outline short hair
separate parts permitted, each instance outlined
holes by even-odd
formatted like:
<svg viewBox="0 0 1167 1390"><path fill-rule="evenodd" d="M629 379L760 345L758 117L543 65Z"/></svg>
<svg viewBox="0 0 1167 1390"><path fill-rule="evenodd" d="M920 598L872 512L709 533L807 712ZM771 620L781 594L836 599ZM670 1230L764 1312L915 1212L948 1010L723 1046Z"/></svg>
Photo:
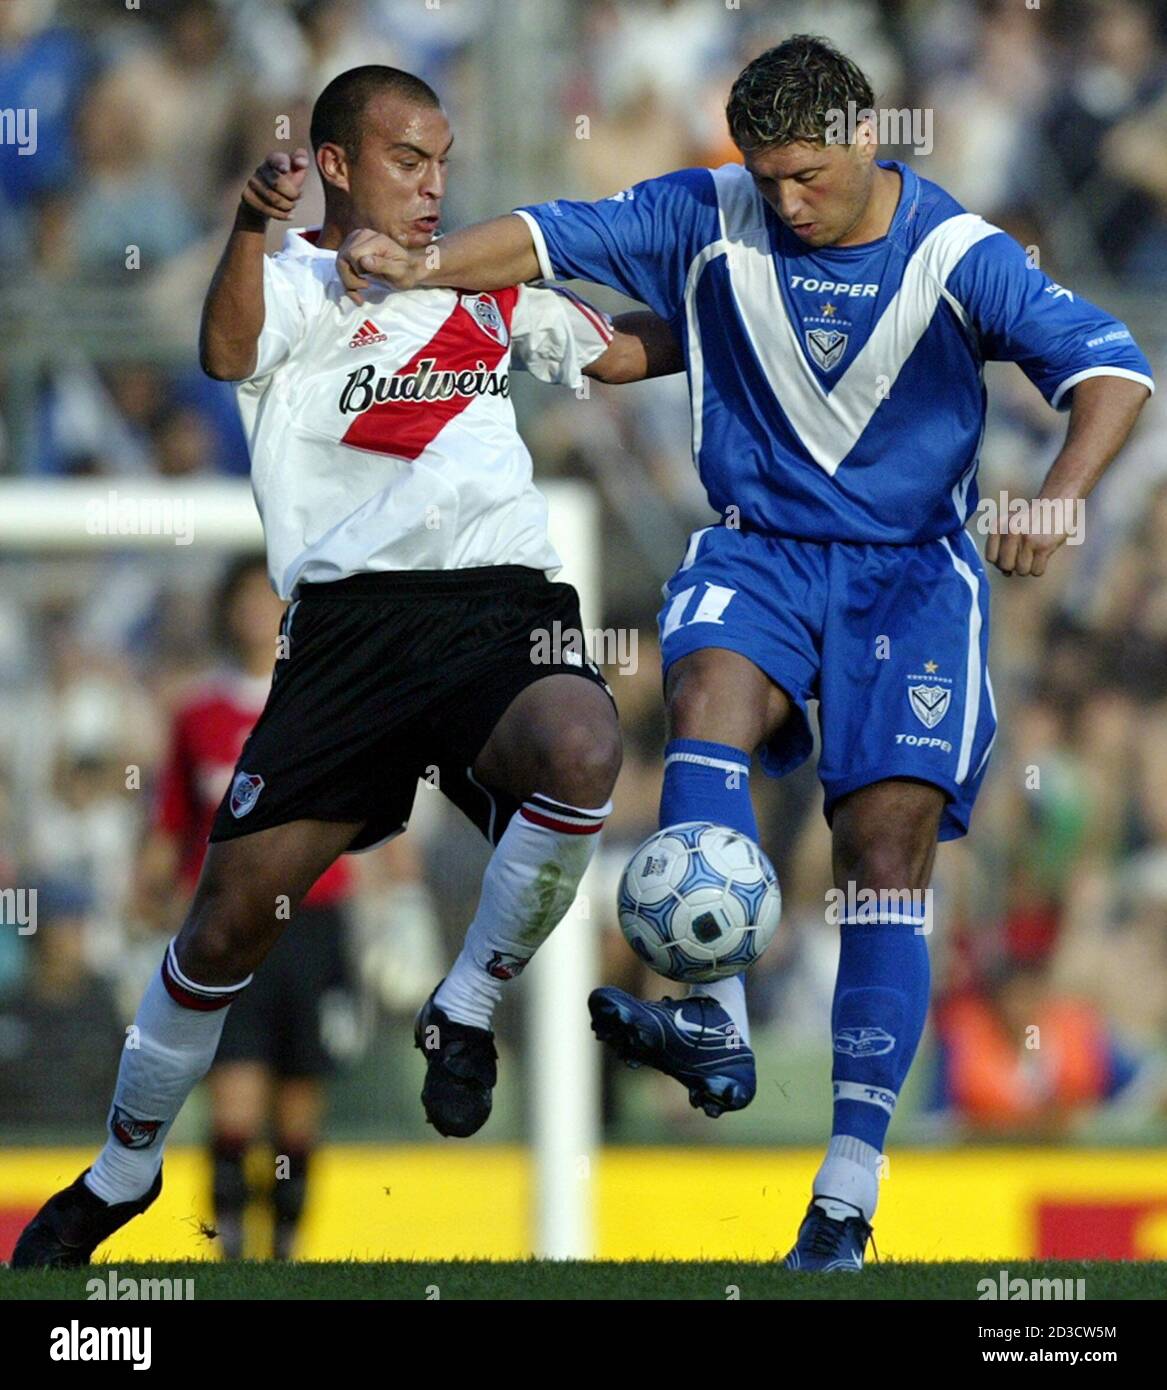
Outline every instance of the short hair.
<svg viewBox="0 0 1167 1390"><path fill-rule="evenodd" d="M730 133L737 147L744 152L804 141L825 142L831 112L848 112L852 100L856 112L873 109L874 95L870 82L857 64L837 50L827 39L799 33L760 54L741 71L732 87L726 109Z"/></svg>
<svg viewBox="0 0 1167 1390"><path fill-rule="evenodd" d="M326 142L340 146L351 159L359 154L362 133L361 119L371 98L381 92L397 94L408 100L427 107L440 107L441 103L436 93L425 81L403 70L381 65L367 65L348 70L330 81L316 100L311 118L310 139L315 152Z"/></svg>

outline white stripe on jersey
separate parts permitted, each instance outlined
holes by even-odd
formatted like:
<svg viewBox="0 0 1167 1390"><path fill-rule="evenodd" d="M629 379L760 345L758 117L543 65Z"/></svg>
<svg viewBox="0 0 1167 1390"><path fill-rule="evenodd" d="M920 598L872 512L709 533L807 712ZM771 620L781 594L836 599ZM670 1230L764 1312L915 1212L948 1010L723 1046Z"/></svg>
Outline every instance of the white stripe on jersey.
<svg viewBox="0 0 1167 1390"><path fill-rule="evenodd" d="M695 302L699 276L709 260L725 251L731 289L747 336L789 422L813 460L832 476L857 443L887 392L876 388L883 377L889 390L934 317L942 296L964 318L960 305L943 288L948 277L967 252L980 241L1001 231L974 214L961 214L946 220L925 237L907 262L900 286L855 358L829 393L823 388L801 346L798 330L789 318L776 273L762 199L751 176L739 165L728 165L713 171L723 237L703 249L691 264L685 294L689 325L695 447L700 448L701 373L702 361Z"/></svg>
<svg viewBox="0 0 1167 1390"><path fill-rule="evenodd" d="M691 533L684 558L676 573L680 574L689 568L695 563L703 537L715 528L712 526L708 526ZM672 581L672 577L662 585L660 590L662 598L669 598L669 587Z"/></svg>
<svg viewBox="0 0 1167 1390"><path fill-rule="evenodd" d="M978 722L982 679L980 640L982 624L979 599L979 582L976 575L964 560L957 555L946 537L938 541L948 553L954 567L969 588L971 597L966 668L966 689L963 725L955 781L962 784L968 776L974 738Z"/></svg>
<svg viewBox="0 0 1167 1390"><path fill-rule="evenodd" d="M714 526L708 526L698 530L691 534L683 561L680 567L680 571L687 570L695 563L702 538L712 530Z"/></svg>
<svg viewBox="0 0 1167 1390"><path fill-rule="evenodd" d="M729 244L723 239L706 245L689 266L684 294L688 331L688 349L692 427L692 454L695 461L699 458L702 444L704 381L704 359L697 313L696 294L699 279L707 264L713 259L729 251Z"/></svg>
<svg viewBox="0 0 1167 1390"><path fill-rule="evenodd" d="M986 419L982 418L981 428L978 437L977 444L970 463L951 491L951 496L958 523L962 529L968 516L967 498L970 487L977 475L985 432Z"/></svg>
<svg viewBox="0 0 1167 1390"><path fill-rule="evenodd" d="M997 725L997 713L990 673L986 667L985 676L985 686L990 710L995 726ZM989 759L996 741L999 729L994 726L994 731L980 763L975 771L974 776L979 775Z"/></svg>

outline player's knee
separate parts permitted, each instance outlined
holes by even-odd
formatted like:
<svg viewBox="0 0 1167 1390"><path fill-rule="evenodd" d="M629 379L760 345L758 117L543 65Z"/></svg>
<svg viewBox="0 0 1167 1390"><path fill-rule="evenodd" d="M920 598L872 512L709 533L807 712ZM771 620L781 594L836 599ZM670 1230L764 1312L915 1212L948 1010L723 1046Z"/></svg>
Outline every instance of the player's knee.
<svg viewBox="0 0 1167 1390"><path fill-rule="evenodd" d="M577 725L560 730L541 752L539 790L570 804L585 807L596 807L607 801L615 784L622 762L622 746L618 728L614 719L609 723Z"/></svg>
<svg viewBox="0 0 1167 1390"><path fill-rule="evenodd" d="M670 729L674 737L699 737L708 731L712 712L720 703L714 683L708 676L699 658L704 654L695 652L694 657L679 666L669 684L667 702Z"/></svg>
<svg viewBox="0 0 1167 1390"><path fill-rule="evenodd" d="M899 890L921 888L928 859L929 844L917 843L915 837L885 829L862 837L852 836L835 846L836 861L842 866L845 878L860 888Z"/></svg>
<svg viewBox="0 0 1167 1390"><path fill-rule="evenodd" d="M927 886L944 799L938 788L911 788L874 784L844 798L837 807L833 819L833 858L844 879L864 889L920 889Z"/></svg>
<svg viewBox="0 0 1167 1390"><path fill-rule="evenodd" d="M274 908L269 921L252 900L236 890L225 887L202 887L175 942L179 966L189 978L203 984L232 984L251 973L278 933Z"/></svg>
<svg viewBox="0 0 1167 1390"><path fill-rule="evenodd" d="M753 749L766 734L768 698L773 688L761 672L744 661L727 666L722 659L728 654L718 651L698 651L683 659L670 672L667 691L669 737L705 739Z"/></svg>

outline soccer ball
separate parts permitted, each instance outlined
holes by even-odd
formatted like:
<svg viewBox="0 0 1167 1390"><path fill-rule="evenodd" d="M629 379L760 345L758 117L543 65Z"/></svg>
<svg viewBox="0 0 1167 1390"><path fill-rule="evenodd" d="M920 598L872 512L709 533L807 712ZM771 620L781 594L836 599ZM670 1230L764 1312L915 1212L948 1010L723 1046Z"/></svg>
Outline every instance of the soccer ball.
<svg viewBox="0 0 1167 1390"><path fill-rule="evenodd" d="M655 971L669 979L692 983L710 982L740 973L757 959L773 939L781 916L781 894L773 866L757 844L743 833L711 822L688 822L661 829L642 844L627 864L619 888L618 913L621 928L632 949Z"/></svg>

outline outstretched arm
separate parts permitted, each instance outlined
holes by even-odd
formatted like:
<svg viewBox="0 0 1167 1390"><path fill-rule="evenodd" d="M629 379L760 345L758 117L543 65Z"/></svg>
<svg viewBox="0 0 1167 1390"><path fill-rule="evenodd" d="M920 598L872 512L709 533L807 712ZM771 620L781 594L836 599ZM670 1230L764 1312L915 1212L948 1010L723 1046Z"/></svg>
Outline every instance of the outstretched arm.
<svg viewBox="0 0 1167 1390"><path fill-rule="evenodd" d="M424 248L406 249L388 237L366 228L352 232L337 250L337 268L347 293L359 304L372 278L401 290L425 286L441 286L486 291L507 287L540 278L541 272L530 229L522 217L512 213L444 236Z"/></svg>

